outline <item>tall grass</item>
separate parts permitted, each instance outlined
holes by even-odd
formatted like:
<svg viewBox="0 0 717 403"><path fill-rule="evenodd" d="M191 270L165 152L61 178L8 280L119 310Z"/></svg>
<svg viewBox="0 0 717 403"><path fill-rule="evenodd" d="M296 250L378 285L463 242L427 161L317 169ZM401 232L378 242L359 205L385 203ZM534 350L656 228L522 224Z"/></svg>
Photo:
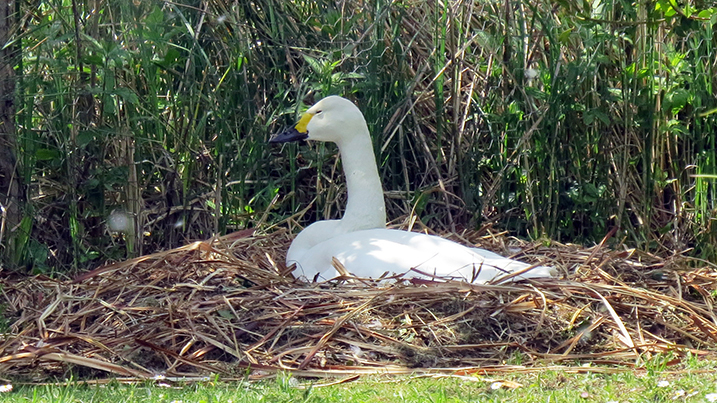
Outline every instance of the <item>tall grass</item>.
<svg viewBox="0 0 717 403"><path fill-rule="evenodd" d="M355 100L367 117L385 184L390 218L416 214L433 227L453 228L493 223L517 235L587 243L599 240L613 227L619 227L617 240L665 254L694 248L693 254L714 259L717 232L711 218L715 207L716 124L715 8L709 3L684 5L664 0L648 4L608 0L593 2L465 1L242 1L118 2L52 0L21 4L15 40L24 51L18 88L17 149L28 197L23 221L13 234L20 242L13 261L40 271L83 267L242 228L278 222L311 205L298 222L340 216L346 198L334 147L321 145L268 147L267 136L292 122L313 99L337 93ZM107 232L104 222L113 210L127 213L134 225L121 236Z"/></svg>

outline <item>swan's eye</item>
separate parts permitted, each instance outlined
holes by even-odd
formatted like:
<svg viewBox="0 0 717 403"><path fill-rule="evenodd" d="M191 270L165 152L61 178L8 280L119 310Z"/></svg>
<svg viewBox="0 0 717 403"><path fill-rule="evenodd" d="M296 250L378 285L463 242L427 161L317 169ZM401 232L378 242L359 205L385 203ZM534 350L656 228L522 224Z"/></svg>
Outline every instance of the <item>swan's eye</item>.
<svg viewBox="0 0 717 403"><path fill-rule="evenodd" d="M319 110L315 112L315 115L321 114L322 112L322 110Z"/></svg>

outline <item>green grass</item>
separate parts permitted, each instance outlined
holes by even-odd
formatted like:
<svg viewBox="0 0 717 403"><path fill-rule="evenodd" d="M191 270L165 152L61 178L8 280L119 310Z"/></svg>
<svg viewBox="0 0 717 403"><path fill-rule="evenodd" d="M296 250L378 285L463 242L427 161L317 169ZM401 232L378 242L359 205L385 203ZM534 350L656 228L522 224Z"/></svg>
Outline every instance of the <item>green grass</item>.
<svg viewBox="0 0 717 403"><path fill-rule="evenodd" d="M270 380L255 382L221 382L168 387L152 385L90 385L74 384L70 386L17 386L13 392L0 394L0 402L80 402L84 403L103 402L234 402L415 402L673 402L710 402L712 395L717 393L717 362L700 363L696 361L682 369L666 371L659 365L637 372L629 371L615 374L585 373L579 374L550 370L525 374L486 377L470 376L461 378L397 377L366 377L357 381L323 387L311 387L328 381L297 380L286 375ZM509 383L505 381L517 382L516 388L496 387L498 382Z"/></svg>

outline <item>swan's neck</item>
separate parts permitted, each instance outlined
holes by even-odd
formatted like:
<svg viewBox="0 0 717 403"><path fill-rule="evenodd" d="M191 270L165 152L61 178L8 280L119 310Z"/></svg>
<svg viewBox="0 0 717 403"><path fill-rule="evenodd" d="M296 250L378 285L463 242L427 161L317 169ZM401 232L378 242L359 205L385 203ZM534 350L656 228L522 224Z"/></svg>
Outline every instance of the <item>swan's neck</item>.
<svg viewBox="0 0 717 403"><path fill-rule="evenodd" d="M386 216L382 185L379 176L375 157L368 130L365 126L362 134L338 144L347 185L348 200L346 209L340 225L348 232L365 229L376 228L384 228L386 224Z"/></svg>

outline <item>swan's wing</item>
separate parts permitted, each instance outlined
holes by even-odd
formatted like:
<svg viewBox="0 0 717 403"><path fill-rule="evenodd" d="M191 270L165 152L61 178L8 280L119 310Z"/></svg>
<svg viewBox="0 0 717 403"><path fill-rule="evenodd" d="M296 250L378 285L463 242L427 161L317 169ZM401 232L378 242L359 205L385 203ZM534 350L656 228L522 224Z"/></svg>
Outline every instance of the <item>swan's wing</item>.
<svg viewBox="0 0 717 403"><path fill-rule="evenodd" d="M506 258L488 251L467 247L439 237L397 230L375 229L343 234L320 243L309 250L298 260L295 275L311 280L318 274L320 278L327 279L338 275L332 265L332 258L336 257L354 276L365 278L377 278L385 274L391 275L400 274L407 278L450 278L481 283L500 277L510 273L528 268L528 264ZM521 278L550 276L549 271L536 268L518 277Z"/></svg>
<svg viewBox="0 0 717 403"><path fill-rule="evenodd" d="M286 261L288 267L293 262L300 261L304 255L312 248L317 245L333 238L340 234L341 225L339 220L321 220L313 223L302 230L293 240L287 252Z"/></svg>

